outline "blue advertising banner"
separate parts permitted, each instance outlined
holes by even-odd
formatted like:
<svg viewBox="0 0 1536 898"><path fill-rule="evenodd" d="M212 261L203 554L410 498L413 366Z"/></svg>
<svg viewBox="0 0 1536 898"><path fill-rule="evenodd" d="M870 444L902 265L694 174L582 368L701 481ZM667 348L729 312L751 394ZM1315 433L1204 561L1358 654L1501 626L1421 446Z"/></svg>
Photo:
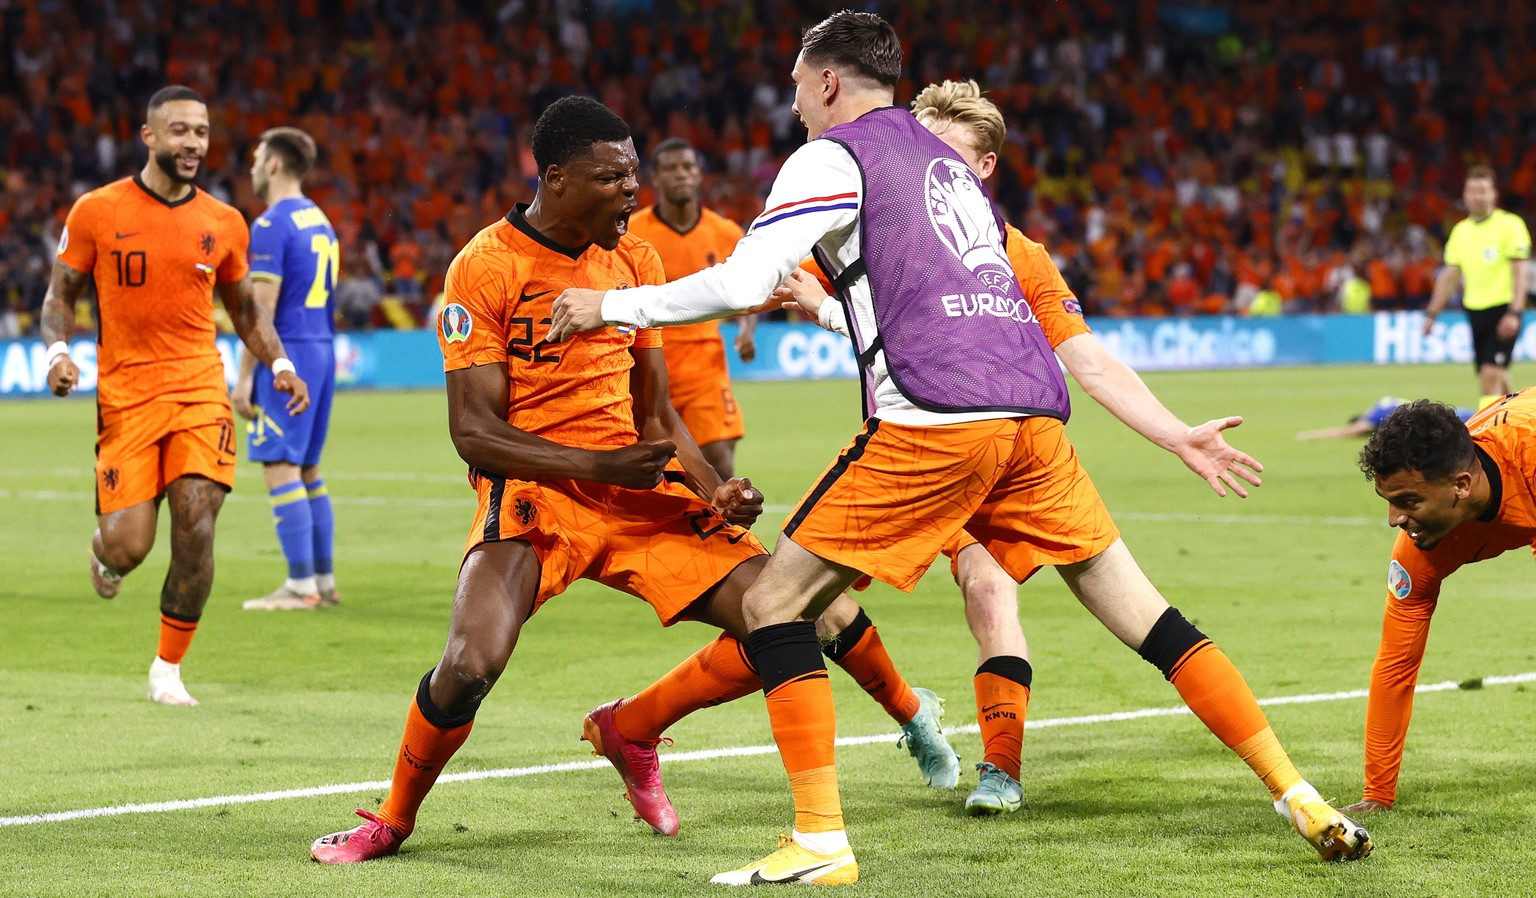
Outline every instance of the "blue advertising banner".
<svg viewBox="0 0 1536 898"><path fill-rule="evenodd" d="M1401 364L1458 362L1471 364L1471 334L1464 315L1452 312L1439 318L1426 336L1423 332L1424 316L1416 311L1367 315L1300 315L1271 318L1201 317L1170 319L1089 319L1096 335L1111 353L1137 371L1181 370L1350 363ZM336 341L338 387L345 389L440 388L445 380L434 330L357 332L339 334ZM743 364L734 349L735 324L723 324L732 377L741 380L852 378L858 375L850 340L810 324L771 322L757 328L755 360ZM0 341L0 398L46 395L45 345L38 339ZM73 340L70 354L82 371L78 394L93 394L97 380L96 347L91 338ZM1536 312L1529 312L1514 354L1518 361L1536 357ZM231 336L220 336L217 343L231 384L235 378L238 340Z"/></svg>

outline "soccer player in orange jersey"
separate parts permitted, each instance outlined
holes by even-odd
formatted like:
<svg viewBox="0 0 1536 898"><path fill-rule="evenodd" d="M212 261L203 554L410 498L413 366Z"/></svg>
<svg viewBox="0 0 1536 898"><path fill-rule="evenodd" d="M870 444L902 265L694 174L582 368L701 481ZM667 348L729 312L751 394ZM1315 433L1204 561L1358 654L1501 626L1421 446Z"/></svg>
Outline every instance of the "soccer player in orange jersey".
<svg viewBox="0 0 1536 898"><path fill-rule="evenodd" d="M715 264L728 256L743 233L739 225L700 204L702 176L696 150L685 140L674 138L660 142L651 155L658 200L656 204L639 210L631 219L631 232L653 244L661 259L668 280L675 280ZM730 384L725 348L718 322L710 321L667 328L663 341L672 402L707 459L724 479L733 477L735 444L744 433L744 422ZM756 351L753 341L754 315L743 316L735 348L747 362Z"/></svg>
<svg viewBox="0 0 1536 898"><path fill-rule="evenodd" d="M316 839L310 855L321 863L355 863L394 853L413 830L418 810L445 765L467 738L478 708L502 673L528 617L579 578L590 579L649 602L665 626L684 619L711 623L726 632L690 667L673 672L690 707L660 709L646 698L604 705L588 715L583 735L619 769L635 812L661 834L676 835L679 821L661 785L654 746L626 729L666 726L663 717L741 696L759 686L746 660L741 599L768 556L746 528L762 510L762 496L744 479L723 480L705 460L670 403L660 330L616 326L560 345L547 341L552 300L571 285L617 290L665 281L655 250L627 230L636 203L638 159L625 121L593 99L569 96L551 105L535 123L531 147L542 174L534 201L484 229L463 248L449 268L438 326L445 363L451 436L478 494L442 659L421 681L411 703L388 797L375 815L359 810L366 824ZM892 689L911 695L875 640L862 668L889 670Z"/></svg>
<svg viewBox="0 0 1536 898"><path fill-rule="evenodd" d="M1196 714L1261 777L1282 816L1328 860L1354 860L1370 853L1369 835L1327 804L1289 761L1248 687L1227 656L1158 594L1126 551L1064 433L1066 391L1043 331L1019 295L994 211L975 173L892 101L902 70L900 42L890 25L875 14L843 11L806 30L793 70L795 109L812 139L788 158L771 188L765 210L725 263L673 283L630 291L569 290L555 304L551 340L620 323L655 326L715 318L763 303L813 249L835 284L861 367L866 424L788 519L771 561L745 596L749 651L762 677L771 722L796 805L794 830L776 852L711 880L723 884L782 882L853 883L860 875L845 829L835 767L833 705L811 620L863 574L909 591L942 549L963 531L983 545L1017 581L1044 564L1057 564L1082 603L1163 672Z"/></svg>
<svg viewBox="0 0 1536 898"><path fill-rule="evenodd" d="M1392 549L1382 636L1371 675L1366 721L1364 797L1344 810L1365 813L1393 807L1417 678L1443 581L1460 567L1524 547L1536 552L1536 389L1527 389L1498 399L1463 424L1454 408L1424 399L1401 406L1387 416L1360 453L1360 466L1388 506L1388 524L1400 530Z"/></svg>
<svg viewBox="0 0 1536 898"><path fill-rule="evenodd" d="M198 189L194 183L209 145L210 126L206 102L188 87L161 88L151 99L141 135L150 155L140 173L87 193L77 200L67 218L41 315L41 331L48 348L49 385L54 395L65 396L77 385L80 371L68 354L76 301L93 280L99 304L96 493L98 528L91 541L91 579L98 596L113 598L125 576L142 562L153 546L160 501L168 498L171 518L171 563L161 594L161 625L158 649L149 674L149 698L167 705L196 705L181 680L180 667L212 588L214 521L234 481L236 436L212 313L214 293L222 300L247 348L277 373L277 389L289 395L288 414L300 414L309 404L307 388L286 356L269 314L253 301L246 256L248 233L241 213Z"/></svg>

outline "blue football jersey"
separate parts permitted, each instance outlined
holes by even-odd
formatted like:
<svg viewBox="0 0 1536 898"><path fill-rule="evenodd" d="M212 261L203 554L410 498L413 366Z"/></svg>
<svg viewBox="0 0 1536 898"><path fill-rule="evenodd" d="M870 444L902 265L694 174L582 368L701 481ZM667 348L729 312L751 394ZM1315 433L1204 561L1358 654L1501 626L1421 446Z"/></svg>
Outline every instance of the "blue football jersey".
<svg viewBox="0 0 1536 898"><path fill-rule="evenodd" d="M1369 424L1372 430L1378 429L1389 414L1401 405L1406 404L1408 400L1395 397L1382 397L1372 408L1358 416L1355 420L1362 420ZM1475 414L1475 409L1463 407L1455 407L1456 414L1464 422Z"/></svg>
<svg viewBox="0 0 1536 898"><path fill-rule="evenodd" d="M274 318L277 333L282 342L329 341L334 337L334 292L340 268L340 251L335 232L324 212L306 196L283 199L269 208L252 224L249 253L252 280L280 283L280 290Z"/></svg>

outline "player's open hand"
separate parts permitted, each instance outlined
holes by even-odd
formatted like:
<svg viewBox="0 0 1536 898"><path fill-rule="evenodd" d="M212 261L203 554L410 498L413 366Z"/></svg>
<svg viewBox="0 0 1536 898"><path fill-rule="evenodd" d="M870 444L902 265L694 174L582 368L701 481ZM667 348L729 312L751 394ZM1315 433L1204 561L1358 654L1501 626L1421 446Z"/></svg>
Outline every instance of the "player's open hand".
<svg viewBox="0 0 1536 898"><path fill-rule="evenodd" d="M48 372L48 385L53 394L57 396L65 396L72 392L78 384L79 378L79 367L66 355L60 355Z"/></svg>
<svg viewBox="0 0 1536 898"><path fill-rule="evenodd" d="M781 303L783 308L794 311L800 311L814 321L819 321L819 311L821 306L828 298L819 281L804 269L796 268L784 282L772 292L771 298Z"/></svg>
<svg viewBox="0 0 1536 898"><path fill-rule="evenodd" d="M730 523L745 527L751 527L764 510L764 498L762 493L754 488L748 478L734 478L723 483L714 490L712 503L721 516Z"/></svg>
<svg viewBox="0 0 1536 898"><path fill-rule="evenodd" d="M1374 813L1390 810L1393 804L1376 800L1364 798L1360 801L1339 809L1343 813L1355 815Z"/></svg>
<svg viewBox="0 0 1536 898"><path fill-rule="evenodd" d="M601 314L601 303L605 291L578 288L567 288L553 302L552 325L546 340L552 343L562 342L575 334L595 330L606 326Z"/></svg>
<svg viewBox="0 0 1536 898"><path fill-rule="evenodd" d="M275 389L291 395L286 405L286 410L290 416L301 414L310 406L310 400L307 384L292 371L283 371L276 374L273 381Z"/></svg>
<svg viewBox="0 0 1536 898"><path fill-rule="evenodd" d="M1243 420L1240 415L1208 421L1189 430L1173 450L1194 473L1206 480L1218 496L1225 497L1229 487L1239 498L1246 498L1249 494L1241 481L1257 487L1263 483L1258 473L1263 471L1263 465L1251 456L1229 445L1222 435L1222 431L1240 425Z"/></svg>
<svg viewBox="0 0 1536 898"><path fill-rule="evenodd" d="M597 452L593 480L639 490L652 489L662 482L667 465L676 455L676 444L669 440L647 440L622 448Z"/></svg>

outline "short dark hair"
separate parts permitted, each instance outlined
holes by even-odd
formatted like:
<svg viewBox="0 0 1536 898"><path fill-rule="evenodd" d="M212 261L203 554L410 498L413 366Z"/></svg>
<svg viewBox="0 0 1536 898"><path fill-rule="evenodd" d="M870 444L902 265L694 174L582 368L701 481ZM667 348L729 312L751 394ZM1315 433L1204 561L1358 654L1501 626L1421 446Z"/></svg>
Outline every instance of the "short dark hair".
<svg viewBox="0 0 1536 898"><path fill-rule="evenodd" d="M312 169L317 157L317 150L315 142L307 133L295 127L281 126L268 129L260 135L258 144L265 143L269 153L279 158L286 173L302 180Z"/></svg>
<svg viewBox="0 0 1536 898"><path fill-rule="evenodd" d="M894 88L900 77L902 66L902 47L893 27L881 17L872 13L844 10L833 14L804 32L801 53L808 63L819 65L832 64L854 71L885 86Z"/></svg>
<svg viewBox="0 0 1536 898"><path fill-rule="evenodd" d="M1399 406L1389 414L1362 449L1359 458L1360 469L1369 478L1378 481L1401 471L1418 471L1426 480L1441 480L1470 468L1475 456L1475 447L1468 429L1451 406L1424 399Z"/></svg>
<svg viewBox="0 0 1536 898"><path fill-rule="evenodd" d="M1495 174L1493 170L1490 166L1479 164L1468 169L1465 176L1464 181L1479 180L1487 180L1492 184L1496 184Z"/></svg>
<svg viewBox="0 0 1536 898"><path fill-rule="evenodd" d="M664 154L670 152L689 151L694 152L697 158L697 149L687 140L680 137L672 137L662 141L652 150L650 158L652 167L659 165L660 157Z"/></svg>
<svg viewBox="0 0 1536 898"><path fill-rule="evenodd" d="M162 88L154 93L149 100L147 108L147 117L153 115L153 113L167 102L188 100L206 104L204 98L195 91L188 87L180 85L170 85Z"/></svg>
<svg viewBox="0 0 1536 898"><path fill-rule="evenodd" d="M532 151L541 179L551 165L565 165L574 159L589 155L593 144L603 142L619 142L631 138L630 129L622 118L600 102L584 96L568 96L555 101L537 118L532 135Z"/></svg>

